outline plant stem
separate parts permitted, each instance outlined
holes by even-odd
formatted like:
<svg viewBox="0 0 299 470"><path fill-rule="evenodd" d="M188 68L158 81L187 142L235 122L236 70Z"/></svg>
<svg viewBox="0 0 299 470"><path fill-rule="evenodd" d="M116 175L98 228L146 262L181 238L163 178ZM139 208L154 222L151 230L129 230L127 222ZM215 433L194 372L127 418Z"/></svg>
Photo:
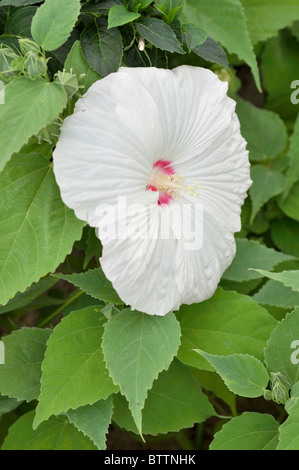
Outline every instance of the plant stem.
<svg viewBox="0 0 299 470"><path fill-rule="evenodd" d="M84 292L80 290L81 291L76 291L73 296L70 296L64 304L57 309L50 315L45 319L40 322L37 326L38 327L42 327L48 324L52 320L59 314L69 305L83 294Z"/></svg>
<svg viewBox="0 0 299 470"><path fill-rule="evenodd" d="M184 430L180 430L175 436L176 441L179 443L180 447L184 450L195 450L194 446Z"/></svg>

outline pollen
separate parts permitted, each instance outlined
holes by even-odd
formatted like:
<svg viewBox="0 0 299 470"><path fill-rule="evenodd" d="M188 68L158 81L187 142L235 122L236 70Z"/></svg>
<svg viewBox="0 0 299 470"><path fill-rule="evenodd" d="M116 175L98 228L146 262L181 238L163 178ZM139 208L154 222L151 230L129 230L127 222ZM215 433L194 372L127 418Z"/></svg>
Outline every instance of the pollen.
<svg viewBox="0 0 299 470"><path fill-rule="evenodd" d="M184 177L177 174L169 174L171 175L161 173L157 173L151 180L149 186L155 187L159 191L166 193L174 199L183 196L184 194L188 194L192 196L198 196L200 191L201 187L197 182L193 185L186 186Z"/></svg>

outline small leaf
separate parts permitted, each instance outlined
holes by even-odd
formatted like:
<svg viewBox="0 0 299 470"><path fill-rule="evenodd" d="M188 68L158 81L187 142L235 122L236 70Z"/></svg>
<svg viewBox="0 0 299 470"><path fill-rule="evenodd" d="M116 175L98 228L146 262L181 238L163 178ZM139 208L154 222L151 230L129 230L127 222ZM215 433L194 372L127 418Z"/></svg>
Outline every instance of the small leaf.
<svg viewBox="0 0 299 470"><path fill-rule="evenodd" d="M270 337L265 352L265 360L268 370L272 372L279 372L285 376L285 377L291 385L295 384L298 380L299 374L299 364L293 360L293 353L296 353L293 342L299 339L299 306L294 311L288 314L282 321L277 324Z"/></svg>
<svg viewBox="0 0 299 470"><path fill-rule="evenodd" d="M86 436L90 438L92 442L96 445L99 450L106 450L106 437L112 416L112 397L109 397L105 400L101 400L91 405L86 405L75 410L70 410L67 412L67 416L70 422L80 431Z"/></svg>
<svg viewBox="0 0 299 470"><path fill-rule="evenodd" d="M253 297L256 301L264 305L268 305L290 309L296 307L299 303L299 293L294 291L289 287L285 287L281 282L270 280L263 285L263 286Z"/></svg>
<svg viewBox="0 0 299 470"><path fill-rule="evenodd" d="M184 24L183 26L185 31L184 34L184 41L186 42L189 52L197 47L201 45L206 41L207 37L207 33L197 26L189 23L190 24Z"/></svg>
<svg viewBox="0 0 299 470"><path fill-rule="evenodd" d="M75 41L73 45L71 50L68 55L65 62L64 67L67 72L71 71L77 75L78 80L79 84L84 86L84 91L87 91L88 89L93 83L102 77L90 67L85 58L82 52L81 48L80 41Z"/></svg>
<svg viewBox="0 0 299 470"><path fill-rule="evenodd" d="M220 45L209 36L202 45L198 46L192 51L207 61L219 64L229 70L229 66L226 54Z"/></svg>
<svg viewBox="0 0 299 470"><path fill-rule="evenodd" d="M119 297L117 293L114 289L110 281L106 277L103 272L101 268L96 268L86 272L78 274L65 275L61 274L55 274L55 277L66 280L87 293L89 295L97 299L117 305L122 305L123 301Z"/></svg>
<svg viewBox="0 0 299 470"><path fill-rule="evenodd" d="M275 450L278 443L278 430L279 424L271 415L252 412L246 412L241 415L233 418L227 423L225 423L220 431L216 433L214 440L210 446L210 450Z"/></svg>
<svg viewBox="0 0 299 470"><path fill-rule="evenodd" d="M51 51L60 47L69 37L76 23L80 10L80 0L46 0L44 4L40 7L38 9L32 21L31 31L33 39L46 51Z"/></svg>
<svg viewBox="0 0 299 470"><path fill-rule="evenodd" d="M236 110L241 126L241 132L248 144L247 148L248 148L251 161L265 161L275 159L287 146L288 139L286 127L283 121L278 114L272 112L265 109L257 108L249 102L238 97Z"/></svg>
<svg viewBox="0 0 299 470"><path fill-rule="evenodd" d="M161 20L154 18L144 18L136 23L136 29L143 37L157 48L171 52L176 52L180 54L184 54L185 53L177 39L175 34L169 26Z"/></svg>
<svg viewBox="0 0 299 470"><path fill-rule="evenodd" d="M17 408L23 402L22 400L18 400L14 398L10 398L6 396L2 396L1 394L0 399L0 416L9 413Z"/></svg>
<svg viewBox="0 0 299 470"><path fill-rule="evenodd" d="M108 319L103 338L103 350L106 363L114 382L120 386L121 393L128 399L130 408L139 433L142 433L142 419L141 414L148 391L161 370L167 369L178 349L180 342L180 328L175 316L171 313L161 317L148 315L140 312L134 312L127 309Z"/></svg>
<svg viewBox="0 0 299 470"><path fill-rule="evenodd" d="M44 361L42 367L41 392L34 422L35 430L41 422L46 420L52 415L57 414L89 404L91 405L101 399L105 399L112 393L117 392L118 388L113 383L104 364L101 346L102 340L103 328L106 318L98 311L97 307L88 307L82 310L73 312L66 317L56 326L48 343Z"/></svg>
<svg viewBox="0 0 299 470"><path fill-rule="evenodd" d="M299 223L288 218L282 218L284 219L274 220L271 226L271 236L275 244L279 249L285 253L288 253L294 256L299 257Z"/></svg>
<svg viewBox="0 0 299 470"><path fill-rule="evenodd" d="M0 172L13 153L18 151L28 140L33 134L37 134L41 129L51 123L62 111L66 104L67 98L65 91L59 84L53 83L48 83L42 79L32 80L23 76L16 78L6 85L5 90L5 106L0 106L0 132L1 136L0 145Z"/></svg>
<svg viewBox="0 0 299 470"><path fill-rule="evenodd" d="M108 20L108 29L126 24L135 20L139 18L140 14L139 13L129 12L125 6L123 5L117 5L112 7L109 11Z"/></svg>
<svg viewBox="0 0 299 470"><path fill-rule="evenodd" d="M44 358L46 343L50 336L51 330L47 329L27 328L22 328L2 338L5 346L5 364L0 366L0 393L9 397L21 400L31 401L37 398L40 390L41 364Z"/></svg>
<svg viewBox="0 0 299 470"><path fill-rule="evenodd" d="M2 450L75 450L97 450L91 441L80 432L71 424L67 420L67 418L62 416L58 417L53 417L48 421L42 424L38 430L33 430L32 423L34 416L34 410L21 416L10 428L8 435L2 447Z"/></svg>
<svg viewBox="0 0 299 470"><path fill-rule="evenodd" d="M249 192L252 202L252 213L250 221L252 223L256 215L263 205L267 202L273 197L283 192L285 185L285 177L281 173L277 171L273 171L262 165L254 165L251 169L251 176L253 183L249 190Z"/></svg>
<svg viewBox="0 0 299 470"><path fill-rule="evenodd" d="M104 77L109 74L117 71L121 63L122 57L122 42L119 30L116 28L107 29L108 24L105 18L96 18L93 22L87 25L83 31L81 38L81 44L83 53L90 66L99 74Z"/></svg>
<svg viewBox="0 0 299 470"><path fill-rule="evenodd" d="M152 388L148 393L143 412L143 430L145 434L155 435L160 434L166 434L170 432L177 432L183 428L187 428L204 421L215 414L214 410L208 399L192 376L188 368L175 359L167 370L160 373ZM138 433L138 431L128 407L128 403L124 397L119 394L114 397L114 413L113 420L120 426L131 432Z"/></svg>
<svg viewBox="0 0 299 470"><path fill-rule="evenodd" d="M280 198L278 198L278 203L281 210L289 217L297 221L299 221L299 182L297 182L291 189L286 199Z"/></svg>
<svg viewBox="0 0 299 470"><path fill-rule="evenodd" d="M262 396L269 381L268 373L262 363L256 357L245 354L236 354L224 356L212 355L198 349L194 350L206 359L207 359L224 381L229 390L238 395L251 398Z"/></svg>
<svg viewBox="0 0 299 470"><path fill-rule="evenodd" d="M270 335L276 324L276 320L264 309L250 297L218 288L212 298L198 304L181 306L177 316L181 326L182 336L181 345L177 356L183 362L199 369L214 370L208 361L196 353L194 349L199 348L212 354L223 355L247 353L263 360L263 350Z"/></svg>
<svg viewBox="0 0 299 470"><path fill-rule="evenodd" d="M245 239L236 239L237 250L236 255L232 263L222 276L222 279L234 281L238 282L247 281L260 278L263 276L256 271L249 270L249 268L257 269L262 268L270 270L283 261L292 260L293 256L284 254L266 246L261 244L257 241Z"/></svg>
<svg viewBox="0 0 299 470"><path fill-rule="evenodd" d="M295 291L299 292L299 270L287 271L285 271L277 273L273 273L268 271L262 270L255 270L258 272L264 276L265 276L273 280L278 281L284 284L285 286L290 287Z"/></svg>

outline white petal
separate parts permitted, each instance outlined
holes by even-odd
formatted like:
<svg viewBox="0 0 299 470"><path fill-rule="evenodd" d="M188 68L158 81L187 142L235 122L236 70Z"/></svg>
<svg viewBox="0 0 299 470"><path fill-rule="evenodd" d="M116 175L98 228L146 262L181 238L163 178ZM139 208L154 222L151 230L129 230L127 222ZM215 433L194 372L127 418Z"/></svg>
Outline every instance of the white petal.
<svg viewBox="0 0 299 470"><path fill-rule="evenodd" d="M125 227L133 232L138 229L139 236L134 239L130 236L126 236L125 230L116 237L116 233L113 229L113 211L102 221L98 234L103 244L103 251L101 262L103 270L124 302L133 308L154 315L165 315L170 311L177 310L183 302L189 304L202 301L213 295L223 272L231 262L235 254L235 243L233 235L219 226L210 214L203 212L202 219L200 209L187 201L186 205L194 210L187 211L182 203L165 206L159 206L153 201L152 205L144 204L144 210L136 211L124 211L122 206L116 218L120 226ZM202 245L198 248L196 239L190 238L194 215L199 223L202 234ZM199 228L196 224L195 229Z"/></svg>

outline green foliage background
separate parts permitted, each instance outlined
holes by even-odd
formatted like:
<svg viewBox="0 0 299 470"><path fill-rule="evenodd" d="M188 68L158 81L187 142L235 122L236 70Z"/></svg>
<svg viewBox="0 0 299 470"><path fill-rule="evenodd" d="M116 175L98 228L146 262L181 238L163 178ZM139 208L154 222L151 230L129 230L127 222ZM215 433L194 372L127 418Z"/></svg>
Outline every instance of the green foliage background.
<svg viewBox="0 0 299 470"><path fill-rule="evenodd" d="M107 430L123 429L136 439L136 447L141 448L143 439L149 442L174 438L184 449L268 449L299 450L299 367L296 352L299 346L299 27L299 0L0 0L0 79L5 85L5 104L0 105L0 334L5 347L5 364L0 365L0 442L3 450L105 450ZM253 184L242 210L242 231L236 234L237 254L212 298L202 303L186 306L164 317L152 317L126 307L102 272L99 263L101 245L93 230L79 221L63 203L52 171L52 155L63 119L73 112L75 102L94 82L123 66L172 68L182 63L209 68L229 84L229 95L236 100L242 133L248 143Z"/></svg>

